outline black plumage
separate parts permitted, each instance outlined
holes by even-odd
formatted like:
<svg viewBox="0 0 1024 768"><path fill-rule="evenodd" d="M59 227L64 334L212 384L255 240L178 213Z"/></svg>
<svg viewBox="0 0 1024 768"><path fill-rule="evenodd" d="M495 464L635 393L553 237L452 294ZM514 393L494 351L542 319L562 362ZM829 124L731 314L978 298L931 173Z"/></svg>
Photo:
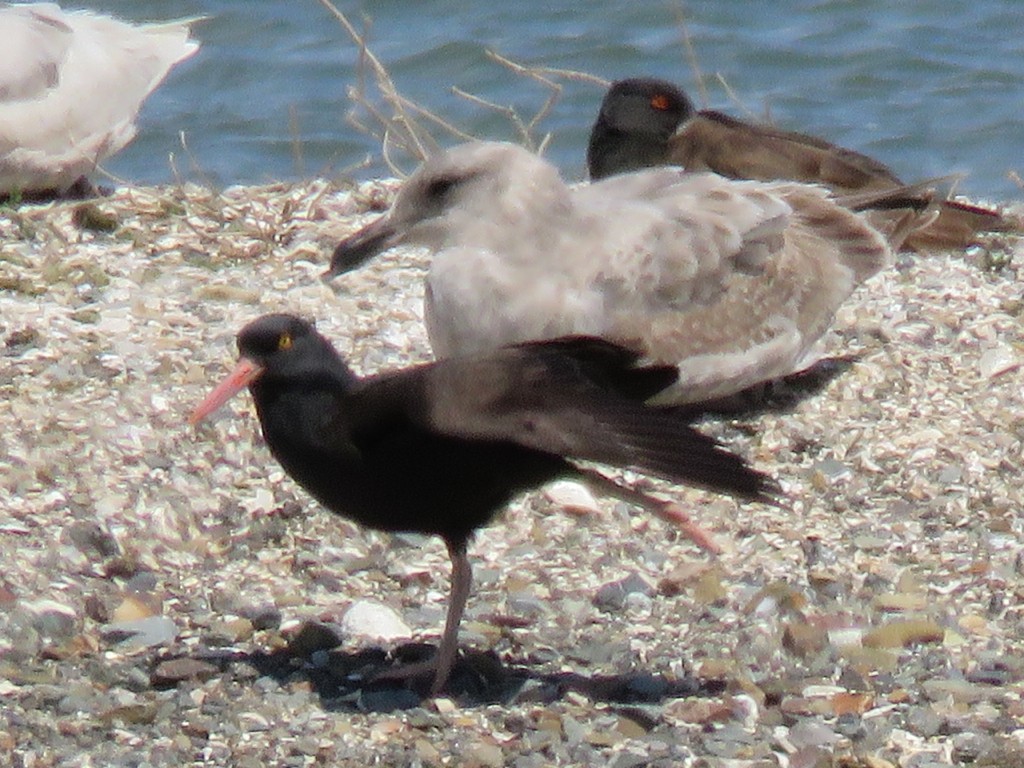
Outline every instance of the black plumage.
<svg viewBox="0 0 1024 768"><path fill-rule="evenodd" d="M245 385L251 390L268 448L289 474L328 509L374 529L436 534L445 540L454 565L447 627L434 666L434 693L442 688L456 656L458 627L471 579L465 548L474 531L492 520L514 496L562 476L599 482L603 490L619 485L590 469L575 466L574 459L632 468L678 482L700 485L748 499L770 500L776 489L771 480L692 427L687 416L645 406L642 402L676 380L674 366L639 366L635 353L598 339L580 338L519 344L476 355L452 358L366 378L357 378L329 343L312 325L291 315L265 315L244 328L238 336L240 360L235 370L193 413L192 422L200 421ZM620 486L623 495L660 515L665 503Z"/></svg>

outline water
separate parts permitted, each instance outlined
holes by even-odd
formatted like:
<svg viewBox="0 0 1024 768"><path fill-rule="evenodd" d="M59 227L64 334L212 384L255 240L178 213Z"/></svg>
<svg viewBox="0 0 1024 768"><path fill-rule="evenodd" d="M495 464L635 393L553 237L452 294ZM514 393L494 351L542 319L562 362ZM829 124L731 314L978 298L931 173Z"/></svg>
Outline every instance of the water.
<svg viewBox="0 0 1024 768"><path fill-rule="evenodd" d="M995 200L1019 200L1024 194L1007 172L1024 172L1024 21L1019 0L779 0L761 5L738 0L621 3L526 0L499 3L452 0L366 0L338 5L358 25L369 23L369 46L394 76L400 92L481 138L505 139L516 135L509 121L450 93L451 84L531 117L546 99L547 90L486 58L487 47L525 64L581 70L609 79L648 74L673 80L701 99L682 41L680 18L684 17L708 91L708 105L736 114L768 115L778 126L807 131L878 157L909 181L957 172L968 175L959 188L972 196ZM296 179L319 174L337 177L391 175L380 161L378 142L346 124L345 115L352 107L345 89L357 81L358 49L318 0L90 0L89 7L133 20L199 15L211 17L195 28L204 48L178 70L146 105L140 137L108 166L117 175L137 182L162 183L177 177L224 184ZM603 90L587 82L563 81L563 95L539 129L553 133L546 154L571 178L583 178L585 142ZM727 82L739 103L717 82L717 73ZM351 170L369 156L374 164Z"/></svg>

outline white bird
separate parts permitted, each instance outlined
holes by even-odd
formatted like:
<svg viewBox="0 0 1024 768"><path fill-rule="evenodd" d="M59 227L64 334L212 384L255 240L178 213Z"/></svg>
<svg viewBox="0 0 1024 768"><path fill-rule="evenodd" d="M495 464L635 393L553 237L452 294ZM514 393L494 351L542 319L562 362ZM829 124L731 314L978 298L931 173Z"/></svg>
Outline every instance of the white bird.
<svg viewBox="0 0 1024 768"><path fill-rule="evenodd" d="M95 168L97 164L125 147L136 135L135 119L142 103L163 80L171 68L197 51L200 44L190 38L189 20L155 24L135 25L86 11L64 11L54 3L16 5L0 4L0 44L4 48L0 63L0 197L24 193L62 193Z"/></svg>
<svg viewBox="0 0 1024 768"><path fill-rule="evenodd" d="M596 335L636 349L654 360L678 365L681 379L657 401L683 404L724 397L802 369L809 349L830 327L836 310L859 284L890 262L893 254L882 235L856 214L832 201L826 189L797 183L733 181L711 174L690 174L674 168L658 168L610 177L592 184L568 187L552 164L513 144L476 142L462 145L428 159L402 186L389 212L337 246L326 277L344 272L385 249L402 243L425 247L434 253L426 284L426 319L429 338L437 357L476 352L514 342L576 334Z"/></svg>

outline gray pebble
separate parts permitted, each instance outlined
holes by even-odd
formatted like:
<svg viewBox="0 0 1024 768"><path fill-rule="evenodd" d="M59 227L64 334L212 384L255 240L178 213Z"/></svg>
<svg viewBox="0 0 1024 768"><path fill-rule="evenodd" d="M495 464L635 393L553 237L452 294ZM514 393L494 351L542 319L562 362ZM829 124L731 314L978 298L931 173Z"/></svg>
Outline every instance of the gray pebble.
<svg viewBox="0 0 1024 768"><path fill-rule="evenodd" d="M789 739L797 748L808 746L827 746L835 743L840 737L829 727L819 720L811 717L800 721L790 728Z"/></svg>
<svg viewBox="0 0 1024 768"><path fill-rule="evenodd" d="M162 616L153 616L142 619L111 623L105 626L102 630L101 635L105 641L115 644L119 650L125 651L147 647L168 645L174 641L178 632L176 624L170 618Z"/></svg>
<svg viewBox="0 0 1024 768"><path fill-rule="evenodd" d="M603 585L597 590L593 600L595 606L604 611L613 612L620 611L625 606L627 594L636 593L651 596L656 593L654 587L639 574L634 573L621 580Z"/></svg>
<svg viewBox="0 0 1024 768"><path fill-rule="evenodd" d="M280 610L277 606L271 603L260 603L262 604L243 605L239 607L237 611L238 615L249 620L255 630L277 629L280 625L282 620L282 614Z"/></svg>
<svg viewBox="0 0 1024 768"><path fill-rule="evenodd" d="M293 656L306 657L319 650L329 650L338 646L341 642L341 635L334 628L320 622L312 621L306 621L288 644L288 650Z"/></svg>
<svg viewBox="0 0 1024 768"><path fill-rule="evenodd" d="M906 728L916 735L924 737L932 737L939 733L944 721L939 715L934 712L930 706L925 705L911 708L905 715Z"/></svg>
<svg viewBox="0 0 1024 768"><path fill-rule="evenodd" d="M66 695L61 698L57 706L58 711L65 714L77 713L96 714L111 707L113 703L107 695L96 689L91 683L77 683L72 685Z"/></svg>
<svg viewBox="0 0 1024 768"><path fill-rule="evenodd" d="M50 600L41 600L34 603L25 603L22 607L28 610L31 616L32 627L41 635L50 639L59 640L70 638L75 632L78 624L78 616L73 608Z"/></svg>

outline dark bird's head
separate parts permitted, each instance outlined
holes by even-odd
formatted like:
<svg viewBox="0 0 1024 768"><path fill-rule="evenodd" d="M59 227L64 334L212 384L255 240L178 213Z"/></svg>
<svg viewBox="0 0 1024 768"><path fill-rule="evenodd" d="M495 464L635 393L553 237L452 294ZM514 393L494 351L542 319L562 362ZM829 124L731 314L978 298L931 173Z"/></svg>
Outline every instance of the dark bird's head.
<svg viewBox="0 0 1024 768"><path fill-rule="evenodd" d="M615 173L634 170L663 162L669 140L677 130L694 112L693 105L684 93L670 82L652 78L633 78L618 81L612 84L604 98L590 137L587 160L591 178L596 180Z"/></svg>
<svg viewBox="0 0 1024 768"><path fill-rule="evenodd" d="M316 331L312 323L291 314L266 314L246 325L237 336L239 360L234 369L192 413L189 420L193 424L203 420L245 387L252 387L260 381L275 380L298 380L325 371L333 371L341 361L329 341Z"/></svg>

